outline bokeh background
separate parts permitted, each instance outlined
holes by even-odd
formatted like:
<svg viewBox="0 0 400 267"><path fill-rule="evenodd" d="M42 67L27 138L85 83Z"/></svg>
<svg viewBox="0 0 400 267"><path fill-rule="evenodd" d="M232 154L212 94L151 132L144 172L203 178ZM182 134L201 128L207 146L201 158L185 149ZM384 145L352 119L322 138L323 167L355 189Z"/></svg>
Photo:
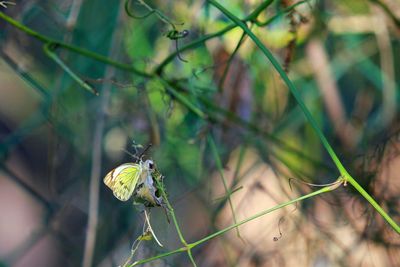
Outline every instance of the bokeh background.
<svg viewBox="0 0 400 267"><path fill-rule="evenodd" d="M144 217L141 207L116 200L101 180L108 172L120 164L134 160L131 155L141 152L140 145L153 144L144 157L153 159L165 177L165 185L187 242L194 242L235 222L221 178L221 171L231 191L231 200L236 221L317 189L301 182L323 184L335 181L339 174L287 88L260 50L237 28L203 42L199 40L228 26L231 21L205 1L131 1L129 9L138 19L127 15L123 1L88 0L47 1L23 0L1 7L1 12L47 37L89 50L134 67L138 72L97 61L78 52L59 47L54 52L75 74L99 92L98 97L82 87L43 51L44 43L0 19L0 266L119 266L128 259L133 241L142 233ZM400 70L400 4L398 0L342 1L286 1L274 1L258 16L258 23L248 23L252 30L275 55L299 90L302 98L349 172L382 206L396 222L400 222L399 92ZM400 266L400 238L356 191L349 186L274 212L241 226L238 233L233 230L194 249L193 255L198 266ZM161 207L151 211L151 224L164 247L160 247L153 241L142 242L133 260L146 258L181 247L173 224L168 223ZM236 1L219 0L221 4L243 19L264 1L253 0ZM146 4L157 10L175 26L178 32L188 30L190 34L178 40L178 48L197 41L195 46L180 52L181 59L176 56L176 42L166 37L173 27L147 8ZM181 253L149 263L144 266L191 266L187 254ZM219 168L210 146L210 136L215 143L223 168Z"/></svg>

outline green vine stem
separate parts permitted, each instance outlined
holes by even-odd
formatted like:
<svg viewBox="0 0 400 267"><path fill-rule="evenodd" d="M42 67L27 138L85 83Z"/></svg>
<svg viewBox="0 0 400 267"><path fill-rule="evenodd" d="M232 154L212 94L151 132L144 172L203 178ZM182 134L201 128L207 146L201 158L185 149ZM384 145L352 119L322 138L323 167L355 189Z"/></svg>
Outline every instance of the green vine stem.
<svg viewBox="0 0 400 267"><path fill-rule="evenodd" d="M93 59L103 63L111 65L121 69L129 71L136 74L147 78L152 77L151 75L142 71L138 70L134 67L128 64L121 63L117 61L112 60L107 57L79 47L62 42L48 37L37 32L17 21L6 15L2 12L0 12L0 18L6 21L15 27L21 30L27 34L41 41L45 44L49 43L54 44L58 48L62 48Z"/></svg>
<svg viewBox="0 0 400 267"><path fill-rule="evenodd" d="M57 64L74 80L85 89L94 94L97 96L99 95L98 91L93 87L88 84L88 83L84 81L69 68L57 55L54 51L56 49L57 45L53 43L46 43L43 47L43 49L46 55L50 58Z"/></svg>
<svg viewBox="0 0 400 267"><path fill-rule="evenodd" d="M153 257L141 260L134 263L129 267L135 266L170 256L179 253L187 251L188 249L192 249L208 241L224 234L231 230L249 222L259 218L274 211L303 200L325 193L332 191L339 187L343 183L339 183L332 186L328 186L321 189L295 199L288 201L265 210L258 213L252 216L237 223L231 225L225 228L205 237L195 242L187 244L187 246L179 248L175 250L160 254Z"/></svg>
<svg viewBox="0 0 400 267"><path fill-rule="evenodd" d="M268 59L279 74L291 92L300 107L328 153L339 171L341 175L342 179L349 182L377 211L389 224L396 232L400 234L400 227L360 185L357 182L347 171L339 159L319 127L317 123L302 100L298 91L286 74L278 62L272 54L249 28L245 23L230 12L220 4L214 0L208 0L208 2L217 8L237 25L244 30Z"/></svg>
<svg viewBox="0 0 400 267"><path fill-rule="evenodd" d="M156 14L159 19L166 24L169 25L175 30L176 28L173 22L165 15L160 11L154 8L153 8L144 1L142 0L137 0L138 4L142 5L144 7L149 11L148 13L144 15L139 17L134 15L131 11L130 13L129 3L130 5L131 0L125 0L125 10L128 16L138 19L143 19L153 14Z"/></svg>

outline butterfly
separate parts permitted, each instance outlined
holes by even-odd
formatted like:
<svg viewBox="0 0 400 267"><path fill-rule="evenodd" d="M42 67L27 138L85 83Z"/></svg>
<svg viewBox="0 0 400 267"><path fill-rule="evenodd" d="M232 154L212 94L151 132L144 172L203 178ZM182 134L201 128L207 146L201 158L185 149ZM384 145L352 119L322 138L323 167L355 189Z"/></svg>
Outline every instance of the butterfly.
<svg viewBox="0 0 400 267"><path fill-rule="evenodd" d="M163 206L164 202L158 191L155 179L162 179L163 176L160 173L156 168L154 163L151 159L144 162L140 161L139 163L125 163L110 171L105 177L103 181L113 192L114 196L121 201L127 201L134 195L134 203L146 205L146 207Z"/></svg>

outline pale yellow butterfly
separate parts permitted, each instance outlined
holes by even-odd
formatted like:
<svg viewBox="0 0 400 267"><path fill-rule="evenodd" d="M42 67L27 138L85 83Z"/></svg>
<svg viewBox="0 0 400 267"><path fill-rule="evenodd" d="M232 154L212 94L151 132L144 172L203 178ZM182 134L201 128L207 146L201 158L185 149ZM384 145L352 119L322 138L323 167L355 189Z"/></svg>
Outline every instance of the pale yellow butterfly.
<svg viewBox="0 0 400 267"><path fill-rule="evenodd" d="M154 165L153 160L146 160L145 162L135 163L126 163L119 166L108 173L105 177L103 181L113 192L114 196L118 199L122 201L127 201L131 197L135 190L136 186L144 181L149 175L153 171Z"/></svg>

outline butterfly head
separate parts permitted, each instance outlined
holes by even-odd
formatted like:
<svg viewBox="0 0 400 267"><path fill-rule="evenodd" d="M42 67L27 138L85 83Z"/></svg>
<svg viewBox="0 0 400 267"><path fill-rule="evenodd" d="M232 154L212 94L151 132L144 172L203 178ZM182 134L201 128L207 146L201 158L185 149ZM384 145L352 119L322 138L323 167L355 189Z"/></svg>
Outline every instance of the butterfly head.
<svg viewBox="0 0 400 267"><path fill-rule="evenodd" d="M155 164L154 164L153 160L146 160L143 164L145 170L147 170L151 172L153 172L155 168Z"/></svg>

